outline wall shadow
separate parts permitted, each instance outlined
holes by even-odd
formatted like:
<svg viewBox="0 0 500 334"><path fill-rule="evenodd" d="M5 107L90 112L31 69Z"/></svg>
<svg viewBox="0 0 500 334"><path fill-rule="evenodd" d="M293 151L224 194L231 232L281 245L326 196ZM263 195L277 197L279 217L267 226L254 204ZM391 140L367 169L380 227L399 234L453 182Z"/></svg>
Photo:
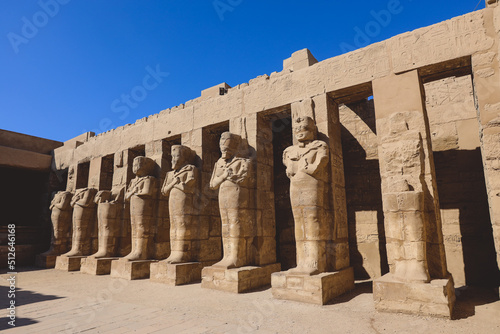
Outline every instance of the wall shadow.
<svg viewBox="0 0 500 334"><path fill-rule="evenodd" d="M463 256L463 269L456 265L450 269L450 263L448 266L450 271L456 271L460 274L462 269L465 280L467 286L498 287L500 283L500 272L498 267L491 223L482 161L480 149L474 150L453 150L438 152L434 152L434 156L439 197L443 220L443 232L448 258ZM460 264L458 259L450 259Z"/></svg>

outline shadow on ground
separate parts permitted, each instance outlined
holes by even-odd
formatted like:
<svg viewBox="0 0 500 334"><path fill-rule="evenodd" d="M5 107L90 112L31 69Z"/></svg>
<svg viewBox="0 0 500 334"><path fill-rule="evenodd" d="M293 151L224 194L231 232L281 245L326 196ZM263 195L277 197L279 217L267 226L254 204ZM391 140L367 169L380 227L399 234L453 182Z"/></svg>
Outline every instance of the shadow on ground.
<svg viewBox="0 0 500 334"><path fill-rule="evenodd" d="M475 315L475 308L482 305L489 304L495 302L499 300L499 289L497 288L469 287L466 286L455 289L456 301L452 316L453 320L464 319Z"/></svg>

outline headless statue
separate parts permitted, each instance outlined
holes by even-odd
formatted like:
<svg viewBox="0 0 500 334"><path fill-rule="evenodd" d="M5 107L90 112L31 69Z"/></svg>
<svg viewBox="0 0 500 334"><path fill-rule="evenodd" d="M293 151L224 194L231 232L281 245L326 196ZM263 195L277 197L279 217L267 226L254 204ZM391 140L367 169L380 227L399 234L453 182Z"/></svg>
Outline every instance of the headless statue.
<svg viewBox="0 0 500 334"><path fill-rule="evenodd" d="M98 251L91 257L98 258L102 258L113 257L117 255L117 243L119 235L119 227L124 198L124 187L112 191L104 190L98 192L95 197L95 202L98 206L97 212L98 222Z"/></svg>
<svg viewBox="0 0 500 334"><path fill-rule="evenodd" d="M51 245L48 251L40 255L48 256L53 255L60 255L63 253L68 251L68 242L70 238L71 222L72 211L71 202L72 196L71 192L65 191L60 191L55 194L50 206L51 212L51 220L53 229L51 239Z"/></svg>
<svg viewBox="0 0 500 334"><path fill-rule="evenodd" d="M95 216L95 208L94 197L97 192L97 190L93 188L84 188L80 189L77 189L71 200L71 205L73 208L73 215L72 220L73 224L72 243L72 248L68 253L62 254L65 256L88 256L92 251L92 244L91 239L94 228Z"/></svg>

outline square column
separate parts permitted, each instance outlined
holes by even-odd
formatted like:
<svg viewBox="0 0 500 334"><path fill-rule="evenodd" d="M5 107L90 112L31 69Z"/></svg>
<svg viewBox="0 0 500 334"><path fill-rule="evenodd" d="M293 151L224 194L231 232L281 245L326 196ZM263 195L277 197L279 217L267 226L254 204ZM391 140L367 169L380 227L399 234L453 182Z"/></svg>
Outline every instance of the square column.
<svg viewBox="0 0 500 334"><path fill-rule="evenodd" d="M495 243L497 263L500 267L500 153L500 66L498 58L499 56L497 50L493 50L489 52L474 54L472 57L472 63L474 94L475 103L477 110L480 133L480 144L484 170L485 181L489 205L490 217L492 225L494 243ZM500 23L496 23L500 17L500 6L494 9L495 13L496 32L500 27ZM492 3L496 6L497 4L494 0Z"/></svg>
<svg viewBox="0 0 500 334"><path fill-rule="evenodd" d="M379 142L379 159L382 184L382 193L387 250L390 273L374 280L374 297L376 309L381 311L400 312L435 316L450 317L455 299L452 276L447 272L435 173L429 126L423 98L423 89L417 70L402 74L389 76L373 81L376 123ZM407 291L418 291L409 295Z"/></svg>

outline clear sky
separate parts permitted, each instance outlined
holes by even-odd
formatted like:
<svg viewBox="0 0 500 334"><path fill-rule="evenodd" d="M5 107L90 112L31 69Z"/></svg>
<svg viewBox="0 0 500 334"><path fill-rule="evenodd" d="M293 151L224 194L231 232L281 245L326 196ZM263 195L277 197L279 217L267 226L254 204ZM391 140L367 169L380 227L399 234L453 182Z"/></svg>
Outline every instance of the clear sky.
<svg viewBox="0 0 500 334"><path fill-rule="evenodd" d="M484 7L484 0L459 0L454 1L414 0L305 1L301 0L85 0L2 0L0 12L0 128L56 140L65 141L87 131L103 132L198 97L203 89L225 82L232 86L247 82L256 76L282 70L282 61L296 51L307 47L319 61L414 29L440 22Z"/></svg>

